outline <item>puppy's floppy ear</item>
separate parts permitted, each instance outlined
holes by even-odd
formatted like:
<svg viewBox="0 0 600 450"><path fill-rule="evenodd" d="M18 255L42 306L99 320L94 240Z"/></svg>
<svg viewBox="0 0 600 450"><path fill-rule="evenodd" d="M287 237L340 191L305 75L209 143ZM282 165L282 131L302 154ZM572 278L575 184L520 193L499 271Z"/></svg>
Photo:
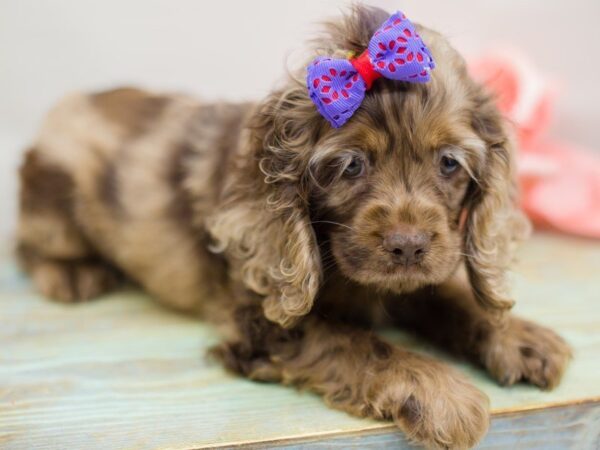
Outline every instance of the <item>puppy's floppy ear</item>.
<svg viewBox="0 0 600 450"><path fill-rule="evenodd" d="M511 308L514 303L509 297L506 280L506 272L511 261L516 243L526 237L530 229L528 221L518 207L514 150L511 136L507 131L507 125L493 102L487 94L478 89L473 110L473 126L486 145L485 159L482 164L476 182L472 183L466 205L468 212L465 233L465 249L468 275L476 298L483 306L500 312Z"/></svg>
<svg viewBox="0 0 600 450"><path fill-rule="evenodd" d="M321 280L321 258L308 212L304 174L311 150L317 139L323 124L302 83L294 81L288 89L271 94L251 115L246 133L241 142L241 153L229 169L223 204L219 207L219 211L206 222L218 250L225 251L232 262L232 273L244 286L262 297L264 311L267 318L286 327L291 326L311 309Z"/></svg>

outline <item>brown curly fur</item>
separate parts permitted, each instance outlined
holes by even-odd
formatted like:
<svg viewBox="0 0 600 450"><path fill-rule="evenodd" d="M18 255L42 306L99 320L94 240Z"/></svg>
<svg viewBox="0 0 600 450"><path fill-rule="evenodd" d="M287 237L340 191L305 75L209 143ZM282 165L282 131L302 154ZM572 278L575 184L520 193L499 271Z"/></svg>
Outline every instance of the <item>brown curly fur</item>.
<svg viewBox="0 0 600 450"><path fill-rule="evenodd" d="M41 293L65 302L86 299L110 290L127 276L168 306L199 313L222 327L225 342L213 351L229 369L254 379L300 385L321 393L328 404L356 415L393 420L411 439L431 447L470 448L480 440L489 425L488 399L452 368L385 342L368 330L383 324L403 326L480 365L503 385L525 380L547 389L557 385L570 356L569 347L552 331L510 315L511 300L504 281L514 244L525 235L528 226L515 205L514 159L510 136L492 100L467 74L463 60L438 33L418 27L438 63L430 83L420 85L378 80L353 118L342 128L334 131L317 112L307 95L302 73L295 74L259 104L201 104L185 96L159 95L129 88L67 98L50 113L22 168L19 256ZM325 35L316 40L310 55L360 52L388 13L357 5L348 16L327 25ZM412 227L430 236L430 248L422 260L409 268L393 263L382 246L382 236L393 227ZM461 165L453 175L440 175L440 156L450 153ZM365 172L352 179L343 174L351 160L363 161Z"/></svg>

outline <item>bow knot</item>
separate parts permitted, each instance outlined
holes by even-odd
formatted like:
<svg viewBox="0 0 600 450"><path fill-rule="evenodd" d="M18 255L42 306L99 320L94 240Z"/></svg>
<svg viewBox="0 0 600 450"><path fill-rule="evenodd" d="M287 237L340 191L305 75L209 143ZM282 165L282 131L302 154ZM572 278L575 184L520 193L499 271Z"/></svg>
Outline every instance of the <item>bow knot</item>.
<svg viewBox="0 0 600 450"><path fill-rule="evenodd" d="M435 66L431 53L422 40L413 25L400 11L389 17L374 34L369 43L368 47L360 56L350 59L335 59L328 57L317 57L307 69L307 85L310 97L317 107L318 111L337 129L351 117L362 102L366 92L377 78L383 77L399 81L424 83L430 80L430 72Z"/></svg>

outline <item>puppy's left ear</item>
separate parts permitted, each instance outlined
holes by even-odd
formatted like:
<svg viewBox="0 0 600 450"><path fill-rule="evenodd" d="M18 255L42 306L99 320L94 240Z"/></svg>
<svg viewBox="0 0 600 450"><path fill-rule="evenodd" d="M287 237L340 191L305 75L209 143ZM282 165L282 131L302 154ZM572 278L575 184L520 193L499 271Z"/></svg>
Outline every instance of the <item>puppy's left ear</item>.
<svg viewBox="0 0 600 450"><path fill-rule="evenodd" d="M484 307L500 312L511 308L515 302L509 297L506 275L517 242L525 238L529 233L530 227L528 221L518 207L514 146L507 124L491 98L482 90L478 90L473 111L473 126L486 145L486 154L476 181L472 182L466 204L468 213L465 231L465 249L468 275L476 298Z"/></svg>

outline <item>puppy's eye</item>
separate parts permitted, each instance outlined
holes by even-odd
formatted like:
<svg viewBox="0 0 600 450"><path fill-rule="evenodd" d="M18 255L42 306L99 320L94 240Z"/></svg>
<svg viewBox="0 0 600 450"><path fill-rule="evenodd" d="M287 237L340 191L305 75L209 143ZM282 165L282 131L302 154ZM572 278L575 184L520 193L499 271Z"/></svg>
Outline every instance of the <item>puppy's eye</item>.
<svg viewBox="0 0 600 450"><path fill-rule="evenodd" d="M441 173L446 176L448 176L455 172L460 166L459 162L451 156L445 155L441 158L440 167Z"/></svg>
<svg viewBox="0 0 600 450"><path fill-rule="evenodd" d="M355 155L344 170L344 176L348 178L357 178L364 174L365 166L363 160L359 157Z"/></svg>

